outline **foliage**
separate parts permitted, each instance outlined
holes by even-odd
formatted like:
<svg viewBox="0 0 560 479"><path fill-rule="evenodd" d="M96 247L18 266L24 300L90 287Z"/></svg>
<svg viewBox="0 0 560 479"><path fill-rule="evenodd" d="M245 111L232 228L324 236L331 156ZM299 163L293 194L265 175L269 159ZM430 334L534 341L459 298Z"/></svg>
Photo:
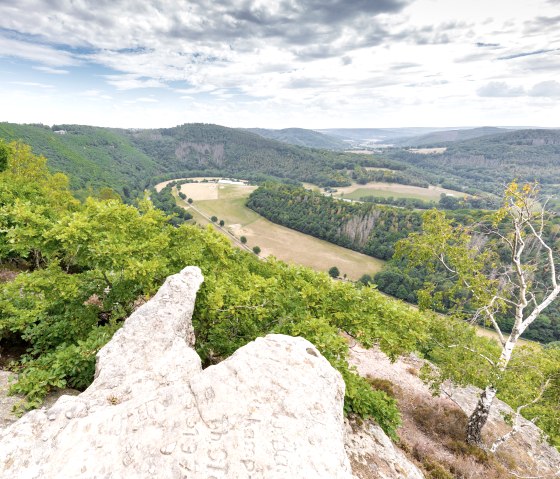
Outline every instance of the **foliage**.
<svg viewBox="0 0 560 479"><path fill-rule="evenodd" d="M431 318L385 296L372 287L331 280L327 274L317 273L303 267L291 266L271 258L264 260L231 246L227 239L212 230L185 224L176 227L147 201L141 202L138 208L123 204L117 199L101 200L92 198L82 203L72 199L65 176L48 172L43 158L32 155L29 148L16 144L11 146L7 170L0 174L0 261L27 265L28 271L20 273L13 281L0 284L0 340L3 344L24 340L28 350L19 363L19 379L11 391L26 394L30 405L35 407L51 388L63 386L85 388L92 379L95 354L110 338L134 308L136 301L154 294L166 277L191 264L201 267L205 280L198 294L193 318L197 339L196 348L205 364L217 363L251 340L270 332L303 336L311 341L342 375L346 383L345 410L375 418L390 435L395 436L399 418L394 400L381 391L374 391L347 363L348 345L341 332L351 335L367 347L376 344L392 358L416 350L434 361L451 376L451 371L470 370L472 362L464 356L452 356L447 368L448 349L439 346L446 342L464 340L473 345L471 331L467 325L436 317ZM557 388L548 390L542 401L526 411L528 417L539 417L539 424L558 442L560 436ZM550 374L559 365L558 350L548 349L540 361L535 355L535 367L530 371L518 369L515 387L530 397L538 382L538 374ZM477 347L491 354L493 343L476 337ZM487 372L483 371L466 374L476 385ZM504 394L515 404L513 384ZM547 366L541 372L541 362Z"/></svg>
<svg viewBox="0 0 560 479"><path fill-rule="evenodd" d="M395 403L382 393L374 391L350 369L346 360L348 345L339 333L344 330L369 344L379 340L381 348L393 356L413 349L423 334L424 322L413 314L402 317L390 301L371 288L357 289L350 284L332 282L327 275L275 261L263 261L250 254L233 248L226 239L214 232L189 225L172 226L165 215L148 201L142 201L137 208L113 199L103 200L88 198L83 204L73 200L61 175L48 174L44 159L35 157L23 145L13 145L8 170L0 175L0 229L6 237L0 260L26 261L30 270L19 274L16 279L0 286L0 338L4 341L24 341L28 348L19 365L19 379L11 391L27 394L28 406L36 406L51 388L67 386L83 388L91 382L95 355L132 310L137 299L153 294L166 277L191 263L202 267L205 281L198 296L193 320L197 335L197 349L206 363L218 361L258 336L271 332L299 335L309 338L342 374L347 383L346 410L375 417L388 433L394 435L400 420ZM30 212L24 216L15 214L25 203Z"/></svg>
<svg viewBox="0 0 560 479"><path fill-rule="evenodd" d="M250 194L247 206L273 222L360 252L383 259L389 259L393 254L394 243L411 232L419 229L421 221L420 215L414 211L378 206L370 204L351 203L325 196L318 192L314 192L303 188L275 183L267 183Z"/></svg>
<svg viewBox="0 0 560 479"><path fill-rule="evenodd" d="M496 330L500 342L480 350L481 345L468 330L459 328L460 321L453 328L452 336L441 337L449 329L444 324L439 330L431 332L433 337L441 336L437 346L430 354L441 368L439 377L480 385L492 399L496 391L523 409L531 409L548 400L550 393L547 389L558 382L559 365L555 360L549 361L557 350L538 347L523 348L518 354L512 355L520 336L549 304L554 301L560 291L555 274L556 251L548 246L545 235L547 224L545 207L537 208L537 187L531 183L521 187L513 181L507 188L504 197L504 207L480 224L469 227L452 224L443 213L434 210L425 214L422 232L413 234L397 244L396 256L406 256L413 265L421 265L434 272L438 263L449 275L450 282L447 291L437 290L435 284L429 283L418 293L420 308L441 308L445 294L450 308L458 318L470 317L472 322L480 322ZM496 318L498 314L512 317L513 326L509 336L504 335ZM477 443L486 418L472 414L468 427L475 427L474 421L481 420L478 429L472 436ZM540 419L550 431L559 416L546 414ZM542 281L535 281L535 271L539 268L547 271ZM518 374L522 368L531 368L524 374ZM480 408L484 404L481 397Z"/></svg>
<svg viewBox="0 0 560 479"><path fill-rule="evenodd" d="M329 276L336 279L337 278L340 276L340 272L338 268L336 266L332 266L328 271Z"/></svg>
<svg viewBox="0 0 560 479"><path fill-rule="evenodd" d="M258 255L260 254L261 250L262 249L258 246L254 246L252 249L255 254Z"/></svg>

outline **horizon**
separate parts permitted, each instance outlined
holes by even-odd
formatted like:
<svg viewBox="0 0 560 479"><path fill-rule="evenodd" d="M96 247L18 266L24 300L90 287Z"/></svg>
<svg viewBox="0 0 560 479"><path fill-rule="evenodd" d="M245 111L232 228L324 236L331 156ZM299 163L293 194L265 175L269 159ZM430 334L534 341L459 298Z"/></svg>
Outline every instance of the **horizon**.
<svg viewBox="0 0 560 479"><path fill-rule="evenodd" d="M503 127L515 124L553 128L560 115L560 33L557 28L559 0L538 0L530 5L503 0L466 2L438 0L339 0L223 1L156 0L141 4L128 0L71 3L23 0L14 5L0 4L0 122L97 125L120 128L160 128L195 122L217 124L236 128L305 129L362 128L461 128L463 124Z"/></svg>

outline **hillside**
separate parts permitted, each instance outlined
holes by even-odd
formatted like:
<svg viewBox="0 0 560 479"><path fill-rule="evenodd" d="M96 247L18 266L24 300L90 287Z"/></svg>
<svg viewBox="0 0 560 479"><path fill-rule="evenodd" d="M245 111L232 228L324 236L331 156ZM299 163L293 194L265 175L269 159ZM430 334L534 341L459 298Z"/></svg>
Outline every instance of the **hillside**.
<svg viewBox="0 0 560 479"><path fill-rule="evenodd" d="M395 148L377 156L381 158L389 158L432 184L439 184L447 188L470 192L483 191L500 195L506 184L516 178L520 181L537 181L541 184L544 193L557 194L557 186L560 182L560 130L544 129L520 130L449 143L444 153L435 154L416 154L401 148Z"/></svg>
<svg viewBox="0 0 560 479"><path fill-rule="evenodd" d="M339 150L343 150L348 148L348 143L333 136L326 135L313 130L298 128L290 128L277 130L258 128L251 128L247 130L266 138L271 139L294 145L320 149Z"/></svg>
<svg viewBox="0 0 560 479"><path fill-rule="evenodd" d="M24 125L9 123L0 123L0 138L9 141L20 140L32 147L34 152L48 158L51 170L69 174L72 188L76 190L91 188L110 187L126 195L125 185L130 190L143 189L151 176L161 173L162 168L155 159L149 157L133 146L127 138L116 132L106 128L72 125L59 125L52 128L41 125Z"/></svg>
<svg viewBox="0 0 560 479"><path fill-rule="evenodd" d="M396 146L434 146L449 142L461 141L499 133L507 133L508 129L493 127L481 127L481 128L446 130L429 133L424 135L397 139L393 140L393 144Z"/></svg>
<svg viewBox="0 0 560 479"><path fill-rule="evenodd" d="M351 155L299 147L264 138L254 133L245 130L228 128L216 125L198 124L187 124L172 128L151 130L120 130L119 132L135 145L143 153L155 159L169 171L183 174L194 171L216 173L221 176L233 175L247 179L263 179L267 177L286 178L328 185L349 182L335 168L337 162L352 160Z"/></svg>
<svg viewBox="0 0 560 479"><path fill-rule="evenodd" d="M224 176L230 175L259 180L271 177L313 182L324 186L349 184L349 180L341 168L364 160L358 156L340 152L332 152L291 145L265 138L245 130L221 127L217 125L197 124L184 125L173 128L146 130L129 130L73 125L57 125L52 128L42 125L23 125L8 123L0 123L0 138L7 141L20 140L32 146L34 152L49 158L49 166L52 170L70 174L73 190L98 189L102 187L111 187L124 196L134 196L131 190L137 193L159 179L206 174Z"/></svg>

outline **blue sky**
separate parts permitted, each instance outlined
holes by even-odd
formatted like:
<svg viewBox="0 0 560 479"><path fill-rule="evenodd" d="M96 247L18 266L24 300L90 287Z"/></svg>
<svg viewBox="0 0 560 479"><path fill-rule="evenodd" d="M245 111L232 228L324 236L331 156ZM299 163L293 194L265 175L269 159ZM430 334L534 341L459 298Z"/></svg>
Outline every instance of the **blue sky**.
<svg viewBox="0 0 560 479"><path fill-rule="evenodd" d="M356 127L519 125L560 126L560 0L275 0L219 0L138 2L133 0L22 0L0 3L0 121L54 124L75 123L119 127L166 127L189 122L215 123L234 127L303 128Z"/></svg>

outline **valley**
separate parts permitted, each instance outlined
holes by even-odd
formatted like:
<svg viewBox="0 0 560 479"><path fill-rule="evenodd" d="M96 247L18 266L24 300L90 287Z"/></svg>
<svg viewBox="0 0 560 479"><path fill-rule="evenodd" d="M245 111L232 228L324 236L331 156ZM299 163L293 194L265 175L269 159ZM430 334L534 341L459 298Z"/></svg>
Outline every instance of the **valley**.
<svg viewBox="0 0 560 479"><path fill-rule="evenodd" d="M211 224L226 235L238 247L243 247L239 240L240 236L246 236L249 250L255 246L261 247L261 257L272 256L289 263L300 264L325 273L330 267L337 266L342 277L345 273L349 279L356 280L365 274L374 274L383 268L384 261L328 242L269 221L246 206L247 197L258 187L249 185L232 185L210 182L206 183L184 183L179 190L193 200L192 205L175 195L178 204L190 212L197 223L203 225ZM225 222L223 227L211 220L212 215ZM163 182L155 186L161 189L167 182Z"/></svg>

